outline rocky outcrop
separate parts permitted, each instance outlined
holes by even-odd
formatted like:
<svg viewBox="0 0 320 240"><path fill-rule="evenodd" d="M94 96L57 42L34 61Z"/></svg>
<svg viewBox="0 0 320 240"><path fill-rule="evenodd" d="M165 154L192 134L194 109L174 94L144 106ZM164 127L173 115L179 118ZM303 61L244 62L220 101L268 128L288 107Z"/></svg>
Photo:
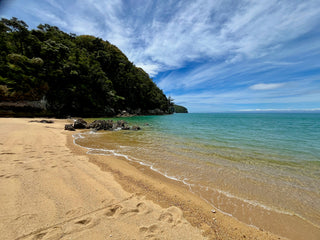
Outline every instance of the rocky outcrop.
<svg viewBox="0 0 320 240"><path fill-rule="evenodd" d="M119 120L119 122L118 120L115 127L118 128L122 128L120 129L126 130L130 129L128 123L127 122L123 120Z"/></svg>
<svg viewBox="0 0 320 240"><path fill-rule="evenodd" d="M96 120L89 124L85 121L82 119L78 119L73 123L75 124L69 124L65 125L65 130L74 131L76 130L74 129L92 129L96 131L103 130L111 130L109 131L118 130L140 130L142 129L138 126L134 126L130 127L128 123L126 121L122 120L115 122L112 120Z"/></svg>
<svg viewBox="0 0 320 240"><path fill-rule="evenodd" d="M84 120L80 118L81 119L78 119L74 122L73 127L76 129L86 129L87 127L87 122Z"/></svg>
<svg viewBox="0 0 320 240"><path fill-rule="evenodd" d="M88 128L90 129L94 129L98 131L99 130L112 130L113 128L113 121L111 120L95 120L95 121L89 124Z"/></svg>
<svg viewBox="0 0 320 240"><path fill-rule="evenodd" d="M72 124L66 124L64 129L70 131L75 131L75 129Z"/></svg>

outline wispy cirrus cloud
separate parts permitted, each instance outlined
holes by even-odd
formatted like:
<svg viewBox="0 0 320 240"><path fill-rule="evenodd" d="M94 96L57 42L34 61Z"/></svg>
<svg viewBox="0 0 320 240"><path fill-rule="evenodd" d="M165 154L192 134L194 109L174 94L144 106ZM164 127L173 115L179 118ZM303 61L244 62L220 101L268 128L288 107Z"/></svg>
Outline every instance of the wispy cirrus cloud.
<svg viewBox="0 0 320 240"><path fill-rule="evenodd" d="M257 90L269 90L279 88L283 86L285 84L283 83L267 83L269 84L263 83L257 83L259 84L255 84L251 86L250 85L250 89Z"/></svg>
<svg viewBox="0 0 320 240"><path fill-rule="evenodd" d="M320 101L312 91L319 91L319 79L320 34L318 26L320 22L320 8L318 0L263 0L259 1L249 0L214 0L146 1L122 0L106 1L86 0L66 1L58 0L30 1L16 0L7 4L8 11L3 11L2 16L10 18L10 14L21 18L33 27L40 23L56 25L65 31L80 34L91 34L102 38L118 46L136 65L145 69L165 92L175 98L178 103L183 103L195 110L195 101L210 110L217 104L227 103L224 108L238 108L255 102L261 104L275 104L304 103L318 105ZM297 95L289 97L286 90Z"/></svg>

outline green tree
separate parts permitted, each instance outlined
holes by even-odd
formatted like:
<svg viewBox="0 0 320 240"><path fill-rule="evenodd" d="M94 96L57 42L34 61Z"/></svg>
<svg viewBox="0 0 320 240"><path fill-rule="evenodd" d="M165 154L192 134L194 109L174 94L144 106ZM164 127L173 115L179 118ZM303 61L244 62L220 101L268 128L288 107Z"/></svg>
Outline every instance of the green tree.
<svg viewBox="0 0 320 240"><path fill-rule="evenodd" d="M137 110L141 113L147 113L153 109L158 109L157 112L167 113L171 112L172 103L156 85L144 70L136 67L117 47L102 39L87 35L80 36L65 33L58 28L47 24L40 24L37 29L29 31L27 24L17 18L7 19L2 18L0 22L0 98L5 101L34 100L47 99L47 110L57 116L75 115L82 116L100 116L113 115L122 110L132 111Z"/></svg>

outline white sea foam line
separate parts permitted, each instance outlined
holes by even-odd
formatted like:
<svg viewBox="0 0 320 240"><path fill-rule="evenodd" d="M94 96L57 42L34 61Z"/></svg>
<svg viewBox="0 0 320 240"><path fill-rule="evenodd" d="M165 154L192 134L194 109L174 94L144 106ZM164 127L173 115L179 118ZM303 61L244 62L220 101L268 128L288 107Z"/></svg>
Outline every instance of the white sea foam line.
<svg viewBox="0 0 320 240"><path fill-rule="evenodd" d="M75 140L81 138L85 138L80 134L82 133L79 133L71 136L75 137L74 138L73 143L78 146L82 147L89 150L85 153L89 154L93 154L89 152L92 151L101 151L110 152L114 155L119 157L123 157L129 161L136 162L140 164L140 165L147 166L152 170L164 176L169 179L176 181L181 182L189 187L189 189L192 193L197 195L202 199L205 201L214 208L224 214L239 220L239 219L231 214L224 211L215 206L212 202L208 201L206 198L202 197L201 193L197 193L192 190L192 186L196 186L193 184L191 184L184 180L181 180L175 177L171 176L170 176L156 168L154 168L153 164L146 163L140 160L134 160L132 159L128 156L123 154L117 153L113 150L97 149L85 147L80 145L75 142ZM222 190L210 188L212 190L224 195L229 198L233 198L247 203L251 205L260 207L266 210L276 212L282 214L293 216L295 216L307 222L315 227L320 229L320 226L319 226L315 224L298 214L288 212L271 207L265 205L255 201L246 199L239 197L236 196L228 192ZM258 227L251 224L246 224L249 226L253 226L251 227L259 228ZM105 154L94 154L97 155L107 155ZM202 188L204 187L200 185L198 187ZM77 139L75 135L79 136Z"/></svg>
<svg viewBox="0 0 320 240"><path fill-rule="evenodd" d="M118 153L114 150L109 150L96 148L92 148L81 146L81 145L76 143L76 140L80 138L84 138L81 133L77 133L77 134L72 135L74 139L73 138L73 143L78 146L79 146L88 150L86 153L88 154L101 155L107 155L102 153L101 154L97 153L92 153L92 151L98 151L112 153L114 156L123 157L129 161L140 163L142 165L148 166L150 167L153 165L143 162L139 160L135 160L127 156L128 155Z"/></svg>
<svg viewBox="0 0 320 240"><path fill-rule="evenodd" d="M86 153L89 154L101 155L105 155L107 154L92 153L92 151L110 152L111 153L116 156L121 157L123 157L129 161L131 161L139 163L141 165L149 167L152 170L164 176L169 179L181 182L189 187L189 188L192 193L192 189L191 186L193 185L188 183L184 180L186 179L181 180L173 176L170 176L166 173L164 173L158 169L154 168L153 164L147 163L137 159L135 160L124 154L122 154L118 153L113 150L100 149L85 147L78 144L75 141L80 138L85 138L80 134L82 133L77 133L79 134L74 134L73 137L74 138L73 143L78 146L82 147L88 150Z"/></svg>
<svg viewBox="0 0 320 240"><path fill-rule="evenodd" d="M192 193L196 194L192 189L193 184L191 184L184 180L181 180L175 177L171 176L169 176L166 172L164 173L158 169L154 168L153 164L148 164L144 162L140 161L135 161L131 159L126 155L117 153L113 150L99 149L91 148L82 146L76 143L75 140L79 139L80 138L85 138L80 134L82 133L80 133L73 135L74 138L74 144L89 150L85 153L89 154L102 155L106 155L104 154L92 153L92 151L110 152L111 153L116 156L125 158L129 161L132 161L137 162L142 165L147 166L152 170L164 176L169 179L176 181L182 182L183 184L187 185ZM203 200L204 200L215 208L222 212L223 213L232 216L232 215L223 211L219 209L206 199L202 197L200 193L198 193ZM211 189L217 191L231 198L236 198L236 197L229 193L216 189ZM241 200L240 197L239 200ZM202 187L201 185L200 188Z"/></svg>

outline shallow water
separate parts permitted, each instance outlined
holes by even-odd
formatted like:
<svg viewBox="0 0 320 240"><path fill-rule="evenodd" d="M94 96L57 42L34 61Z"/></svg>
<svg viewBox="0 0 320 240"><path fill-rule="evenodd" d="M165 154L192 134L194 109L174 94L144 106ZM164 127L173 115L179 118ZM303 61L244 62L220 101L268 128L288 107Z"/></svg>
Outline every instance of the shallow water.
<svg viewBox="0 0 320 240"><path fill-rule="evenodd" d="M218 113L214 114L178 114L163 116L151 116L135 117L126 119L131 125L136 124L142 127L142 131L86 132L76 136L75 142L92 150L88 153L95 154L116 155L145 164L166 176L189 185L191 191L195 192L220 210L237 218L249 224L277 232L286 231L281 225L291 224L294 229L297 225L307 230L313 228L319 231L320 221L320 114L284 113L255 114L251 113Z"/></svg>

